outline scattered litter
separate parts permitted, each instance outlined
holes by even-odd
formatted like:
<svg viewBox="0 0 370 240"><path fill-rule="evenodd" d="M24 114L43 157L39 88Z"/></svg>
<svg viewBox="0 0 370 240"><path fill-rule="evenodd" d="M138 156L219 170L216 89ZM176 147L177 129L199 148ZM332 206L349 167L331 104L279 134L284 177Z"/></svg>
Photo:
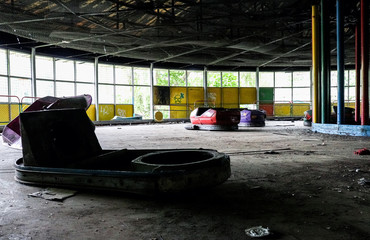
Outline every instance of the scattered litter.
<svg viewBox="0 0 370 240"><path fill-rule="evenodd" d="M268 151L264 152L264 154L278 154L280 153L273 150Z"/></svg>
<svg viewBox="0 0 370 240"><path fill-rule="evenodd" d="M362 178L358 180L358 184L363 186L370 187L370 180L363 178Z"/></svg>
<svg viewBox="0 0 370 240"><path fill-rule="evenodd" d="M366 149L368 148L364 148L362 149L361 149L354 151L354 154L359 155L370 155L370 150Z"/></svg>
<svg viewBox="0 0 370 240"><path fill-rule="evenodd" d="M262 237L270 235L270 232L268 227L266 228L261 227L263 226L254 226L256 227L252 227L245 230L246 235L250 237Z"/></svg>
<svg viewBox="0 0 370 240"><path fill-rule="evenodd" d="M294 151L290 148L282 148L280 149L273 149L257 150L246 151L236 152L225 152L226 154L231 155L240 155L255 154L259 154L263 153L270 152L271 155L271 152L275 152L275 154L279 152L276 151ZM268 154L270 153L266 153Z"/></svg>
<svg viewBox="0 0 370 240"><path fill-rule="evenodd" d="M77 191L69 190L65 189L51 188L46 188L48 189L41 190L41 191L30 194L27 195L31 197L36 197L41 198L52 201L62 201L66 199L75 195Z"/></svg>
<svg viewBox="0 0 370 240"><path fill-rule="evenodd" d="M281 133L277 133L275 132L272 134L281 135L287 136L289 134Z"/></svg>
<svg viewBox="0 0 370 240"><path fill-rule="evenodd" d="M324 142L320 143L322 144L317 144L317 146L326 146L326 143Z"/></svg>

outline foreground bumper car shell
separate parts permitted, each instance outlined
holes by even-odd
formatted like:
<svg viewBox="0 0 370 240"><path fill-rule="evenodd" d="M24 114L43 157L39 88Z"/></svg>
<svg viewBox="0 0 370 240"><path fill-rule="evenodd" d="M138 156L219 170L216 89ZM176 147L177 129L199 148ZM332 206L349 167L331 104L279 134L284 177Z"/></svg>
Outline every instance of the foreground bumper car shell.
<svg viewBox="0 0 370 240"><path fill-rule="evenodd" d="M106 150L102 149L94 132L94 127L83 109L65 109L59 110L40 111L21 113L20 117L23 152L23 157L15 162L16 174L15 179L19 182L31 185L117 191L144 194L173 193L214 186L222 183L228 179L231 173L229 156L214 150L196 149L179 149L133 150L124 149L118 150Z"/></svg>

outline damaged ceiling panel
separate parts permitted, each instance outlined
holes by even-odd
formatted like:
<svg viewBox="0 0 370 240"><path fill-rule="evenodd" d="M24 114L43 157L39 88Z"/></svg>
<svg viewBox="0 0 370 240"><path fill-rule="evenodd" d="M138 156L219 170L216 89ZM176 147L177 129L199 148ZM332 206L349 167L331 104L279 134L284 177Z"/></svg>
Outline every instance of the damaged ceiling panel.
<svg viewBox="0 0 370 240"><path fill-rule="evenodd" d="M251 67L309 67L311 63L311 0L255 0L249 1L231 0L227 1L215 0L141 0L137 1L105 0L9 0L0 2L0 34L4 35L0 46L27 49L35 46L38 53L68 52L68 57L93 60L97 56L108 60L114 58L126 63L142 63L196 65L236 68ZM359 10L356 1L347 1L345 24L346 64L354 64L354 27ZM331 0L332 4L331 23L332 50L333 62L335 64L335 1Z"/></svg>

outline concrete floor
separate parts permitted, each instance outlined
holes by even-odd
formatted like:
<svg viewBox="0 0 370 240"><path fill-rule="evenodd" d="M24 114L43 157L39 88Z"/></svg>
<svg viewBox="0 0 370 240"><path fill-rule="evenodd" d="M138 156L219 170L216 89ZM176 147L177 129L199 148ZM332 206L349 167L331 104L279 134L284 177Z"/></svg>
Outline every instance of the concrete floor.
<svg viewBox="0 0 370 240"><path fill-rule="evenodd" d="M0 209L0 239L137 239L141 240L248 239L244 229L261 225L270 229L272 233L271 239L370 239L370 189L358 183L361 178L370 179L370 156L359 156L354 154L354 150L366 147L370 148L369 138L336 136L313 133L300 122L269 121L265 128L241 128L237 131L229 132L189 131L184 129L185 124L160 124L125 126L97 127L96 133L103 149L180 148L210 148L231 154L232 175L229 180L215 188L172 196L159 196L151 197L128 194L86 191L79 190L76 195L61 202L27 196L43 188L19 184L14 179L14 161L21 157L21 151L0 146Z"/></svg>

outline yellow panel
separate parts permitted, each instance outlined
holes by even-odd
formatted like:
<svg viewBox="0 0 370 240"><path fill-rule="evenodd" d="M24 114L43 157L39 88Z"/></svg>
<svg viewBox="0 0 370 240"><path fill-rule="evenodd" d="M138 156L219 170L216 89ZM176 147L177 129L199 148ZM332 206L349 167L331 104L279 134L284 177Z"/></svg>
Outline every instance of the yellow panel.
<svg viewBox="0 0 370 240"><path fill-rule="evenodd" d="M355 102L345 102L345 107L355 108Z"/></svg>
<svg viewBox="0 0 370 240"><path fill-rule="evenodd" d="M21 106L22 110L22 112L26 110L30 105L26 104L22 104L22 108Z"/></svg>
<svg viewBox="0 0 370 240"><path fill-rule="evenodd" d="M256 104L257 100L257 92L256 88L250 87L246 88L242 88L238 89L240 90L239 95L240 93L240 104Z"/></svg>
<svg viewBox="0 0 370 240"><path fill-rule="evenodd" d="M310 104L308 103L301 103L297 104L293 104L293 116L304 116L304 112L310 109Z"/></svg>
<svg viewBox="0 0 370 240"><path fill-rule="evenodd" d="M9 108L8 104L0 104L0 122L9 122Z"/></svg>
<svg viewBox="0 0 370 240"><path fill-rule="evenodd" d="M275 104L274 106L274 110L275 116L290 116L291 110L291 105L289 104Z"/></svg>
<svg viewBox="0 0 370 240"><path fill-rule="evenodd" d="M189 117L186 110L186 106L170 106L170 118L172 119L185 118L189 118Z"/></svg>
<svg viewBox="0 0 370 240"><path fill-rule="evenodd" d="M117 116L124 117L132 117L133 115L133 105L129 104L119 104L117 105L116 106L115 111Z"/></svg>
<svg viewBox="0 0 370 240"><path fill-rule="evenodd" d="M238 88L224 88L222 89L223 95L223 101L222 106L226 108L238 108L239 106L239 99Z"/></svg>
<svg viewBox="0 0 370 240"><path fill-rule="evenodd" d="M192 88L188 88L189 98L188 97L189 106L199 105L204 105L204 89L201 87L196 87L198 88L193 87Z"/></svg>
<svg viewBox="0 0 370 240"><path fill-rule="evenodd" d="M103 104L99 105L99 121L104 121L111 120L114 116L114 105L112 104Z"/></svg>
<svg viewBox="0 0 370 240"><path fill-rule="evenodd" d="M11 104L11 118L12 120L18 116L20 112L18 111L20 111L19 106L19 104Z"/></svg>
<svg viewBox="0 0 370 240"><path fill-rule="evenodd" d="M221 95L221 88L211 87L212 88L208 88L207 91L208 99L207 99L210 106L212 106L212 102L215 106L216 107L221 107L222 98Z"/></svg>
<svg viewBox="0 0 370 240"><path fill-rule="evenodd" d="M92 103L86 112L91 121L96 121L96 106L93 104Z"/></svg>
<svg viewBox="0 0 370 240"><path fill-rule="evenodd" d="M170 104L176 104L185 105L187 101L186 90L186 88L182 87L171 87L170 90Z"/></svg>

